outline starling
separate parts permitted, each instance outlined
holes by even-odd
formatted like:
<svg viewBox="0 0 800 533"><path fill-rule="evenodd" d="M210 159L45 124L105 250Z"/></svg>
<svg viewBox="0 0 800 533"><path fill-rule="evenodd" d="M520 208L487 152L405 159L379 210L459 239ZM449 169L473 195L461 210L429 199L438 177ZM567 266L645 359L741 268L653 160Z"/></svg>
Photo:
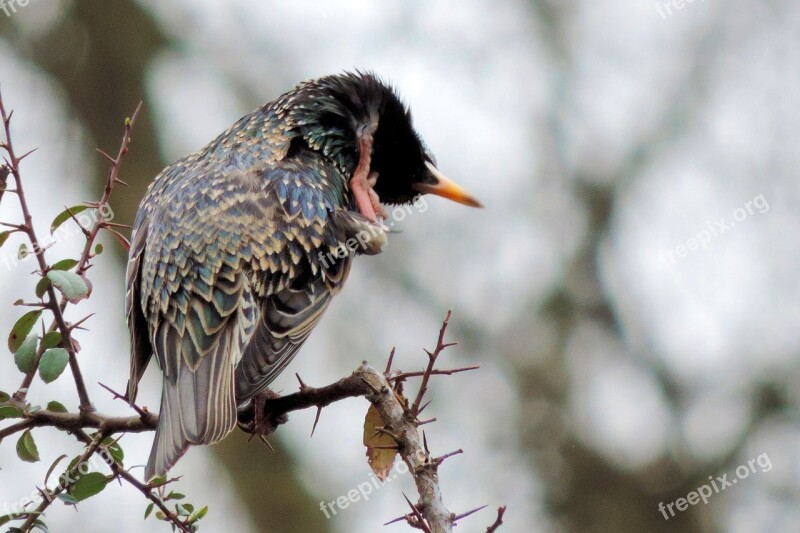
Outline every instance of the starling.
<svg viewBox="0 0 800 533"><path fill-rule="evenodd" d="M480 206L479 202L442 174L412 124L410 112L390 87L371 73L356 72L328 76L304 82L240 120L198 152L183 157L164 169L153 181L139 207L133 230L127 272L126 310L132 346L128 400L134 402L139 382L153 353L164 375L159 422L144 479L165 475L191 445L218 443L237 424L237 407L253 401L290 362L348 276L352 255L380 253L386 241L383 204L410 204L418 194L436 194L467 205Z"/></svg>

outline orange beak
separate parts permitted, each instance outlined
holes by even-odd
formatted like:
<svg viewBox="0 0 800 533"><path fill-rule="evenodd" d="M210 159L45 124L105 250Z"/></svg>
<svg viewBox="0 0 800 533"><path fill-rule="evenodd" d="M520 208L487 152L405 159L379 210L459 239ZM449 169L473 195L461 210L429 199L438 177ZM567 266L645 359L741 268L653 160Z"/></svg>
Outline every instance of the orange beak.
<svg viewBox="0 0 800 533"><path fill-rule="evenodd" d="M473 207L482 208L483 204L476 199L460 186L445 176L430 162L425 162L426 165L432 177L436 180L436 184L422 183L415 183L412 187L417 191L424 194L434 194L465 205Z"/></svg>

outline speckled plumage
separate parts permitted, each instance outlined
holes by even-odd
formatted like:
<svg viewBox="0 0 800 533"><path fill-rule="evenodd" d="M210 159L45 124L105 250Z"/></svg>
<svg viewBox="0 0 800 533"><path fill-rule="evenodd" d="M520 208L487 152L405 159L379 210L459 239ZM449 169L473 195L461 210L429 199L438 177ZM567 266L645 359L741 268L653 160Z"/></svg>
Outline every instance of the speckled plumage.
<svg viewBox="0 0 800 533"><path fill-rule="evenodd" d="M348 276L351 256L329 260L339 245L372 223L357 212L364 204L356 205L350 181L361 167L379 177L373 191L385 202L409 202L416 193L411 183L433 181L423 166L432 160L412 128L409 113L390 88L368 73L335 75L304 82L272 102L242 118L203 149L176 161L155 178L140 206L134 226L128 269L126 308L132 340L131 375L127 397L133 402L138 384L153 353L165 375L159 425L144 478L165 474L190 445L214 443L229 433L236 423L236 407L264 389L291 360Z"/></svg>

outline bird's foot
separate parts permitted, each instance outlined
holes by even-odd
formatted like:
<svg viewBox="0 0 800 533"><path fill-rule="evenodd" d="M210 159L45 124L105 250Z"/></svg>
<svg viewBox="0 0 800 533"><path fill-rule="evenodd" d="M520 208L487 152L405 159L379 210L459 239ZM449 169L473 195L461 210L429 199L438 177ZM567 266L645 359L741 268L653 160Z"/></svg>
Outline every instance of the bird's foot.
<svg viewBox="0 0 800 533"><path fill-rule="evenodd" d="M368 220L359 213L352 211L341 209L337 209L334 213L334 218L337 226L342 229L344 240L350 243L346 245L350 250L367 255L374 255L382 252L388 241L387 235L389 228L380 223L374 223Z"/></svg>
<svg viewBox="0 0 800 533"><path fill-rule="evenodd" d="M268 389L265 389L257 393L247 402L238 407L237 420L238 426L244 431L253 435L266 436L274 432L278 426L288 421L288 415L284 414L276 415L265 410L265 401L280 397L280 395Z"/></svg>

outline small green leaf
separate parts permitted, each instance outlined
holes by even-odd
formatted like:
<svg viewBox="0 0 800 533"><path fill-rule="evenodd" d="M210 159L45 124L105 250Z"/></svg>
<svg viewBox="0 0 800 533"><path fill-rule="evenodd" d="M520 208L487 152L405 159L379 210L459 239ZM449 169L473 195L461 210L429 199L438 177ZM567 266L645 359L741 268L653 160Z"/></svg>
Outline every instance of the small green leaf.
<svg viewBox="0 0 800 533"><path fill-rule="evenodd" d="M11 233L10 231L2 231L4 232L0 232L0 247L4 246L3 245L9 237Z"/></svg>
<svg viewBox="0 0 800 533"><path fill-rule="evenodd" d="M66 454L62 454L53 462L49 468L45 477L44 485L46 486L50 476L61 461L67 457L67 455Z"/></svg>
<svg viewBox="0 0 800 533"><path fill-rule="evenodd" d="M29 252L26 244L22 243L19 247L18 249L18 253L17 257L20 261L21 260L25 259L29 254Z"/></svg>
<svg viewBox="0 0 800 533"><path fill-rule="evenodd" d="M59 377L67 365L69 358L68 352L62 348L50 348L43 353L40 360L39 369L39 374L42 380L46 383L50 383Z"/></svg>
<svg viewBox="0 0 800 533"><path fill-rule="evenodd" d="M154 507L154 503L151 502L147 507L145 512L144 515L144 519L146 520L152 512Z"/></svg>
<svg viewBox="0 0 800 533"><path fill-rule="evenodd" d="M189 516L190 512L185 509L183 505L179 504L176 504L175 508L176 512L177 515L182 516Z"/></svg>
<svg viewBox="0 0 800 533"><path fill-rule="evenodd" d="M44 336L42 340L42 345L45 349L57 347L61 341L61 333L58 331L51 331Z"/></svg>
<svg viewBox="0 0 800 533"><path fill-rule="evenodd" d="M35 288L35 292L37 297L41 299L44 295L46 293L47 289L50 285L50 281L47 277L43 277L45 278L40 279Z"/></svg>
<svg viewBox="0 0 800 533"><path fill-rule="evenodd" d="M189 517L188 522L189 523L191 524L201 519L207 514L208 510L208 506L205 506L195 512Z"/></svg>
<svg viewBox="0 0 800 533"><path fill-rule="evenodd" d="M87 209L87 205L78 205L66 209L57 215L51 224L50 229L51 236L56 229L66 221L71 218L70 212L75 215Z"/></svg>
<svg viewBox="0 0 800 533"><path fill-rule="evenodd" d="M82 456L78 455L73 458L68 464L64 474L61 475L62 479L66 474L67 480L75 476L69 474L73 472L76 466L77 466Z"/></svg>
<svg viewBox="0 0 800 533"><path fill-rule="evenodd" d="M90 472L80 476L74 484L70 486L68 491L77 501L82 501L101 492L107 486L109 479L103 474L99 472Z"/></svg>
<svg viewBox="0 0 800 533"><path fill-rule="evenodd" d="M171 491L166 497L165 499L168 500L172 499L175 500L179 500L185 498L184 494L173 491Z"/></svg>
<svg viewBox="0 0 800 533"><path fill-rule="evenodd" d="M68 411L64 405L57 401L51 401L47 403L46 408L48 411L60 413L67 413Z"/></svg>
<svg viewBox="0 0 800 533"><path fill-rule="evenodd" d="M20 372L27 374L33 370L37 348L38 338L35 333L30 333L25 339L15 353L14 356L15 363Z"/></svg>
<svg viewBox="0 0 800 533"><path fill-rule="evenodd" d="M70 270L78 264L77 260L72 259L64 259L59 261L51 266L51 270L55 270L64 271Z"/></svg>
<svg viewBox="0 0 800 533"><path fill-rule="evenodd" d="M29 462L35 462L39 461L39 455L38 450L30 430L26 430L20 437L16 446L17 455L22 461Z"/></svg>
<svg viewBox="0 0 800 533"><path fill-rule="evenodd" d="M35 310L27 313L18 319L13 327L8 340L8 346L11 352L14 353L18 350L22 343L28 335L43 312L40 310Z"/></svg>
<svg viewBox="0 0 800 533"><path fill-rule="evenodd" d="M0 403L6 402L7 401L11 398L9 394L3 391L0 391Z"/></svg>
<svg viewBox="0 0 800 533"><path fill-rule="evenodd" d="M18 408L14 406L2 406L0 409L0 420L11 418L20 418L23 416L23 412Z"/></svg>
<svg viewBox="0 0 800 533"><path fill-rule="evenodd" d="M8 523L15 518L16 515L2 515L4 516L0 516L0 526L4 525Z"/></svg>
<svg viewBox="0 0 800 533"><path fill-rule="evenodd" d="M78 503L80 501L73 496L67 493L60 493L57 497L63 502L67 505L74 505Z"/></svg>
<svg viewBox="0 0 800 533"><path fill-rule="evenodd" d="M121 463L124 458L124 452L119 443L115 439L111 437L106 437L101 443L107 448L108 452L116 462Z"/></svg>
<svg viewBox="0 0 800 533"><path fill-rule="evenodd" d="M84 278L72 272L66 271L51 271L47 272L47 276L55 287L58 288L71 303L76 303L84 298L88 297L90 290Z"/></svg>
<svg viewBox="0 0 800 533"><path fill-rule="evenodd" d="M99 255L103 252L104 248L102 244L101 243L97 243L94 249L94 255Z"/></svg>

